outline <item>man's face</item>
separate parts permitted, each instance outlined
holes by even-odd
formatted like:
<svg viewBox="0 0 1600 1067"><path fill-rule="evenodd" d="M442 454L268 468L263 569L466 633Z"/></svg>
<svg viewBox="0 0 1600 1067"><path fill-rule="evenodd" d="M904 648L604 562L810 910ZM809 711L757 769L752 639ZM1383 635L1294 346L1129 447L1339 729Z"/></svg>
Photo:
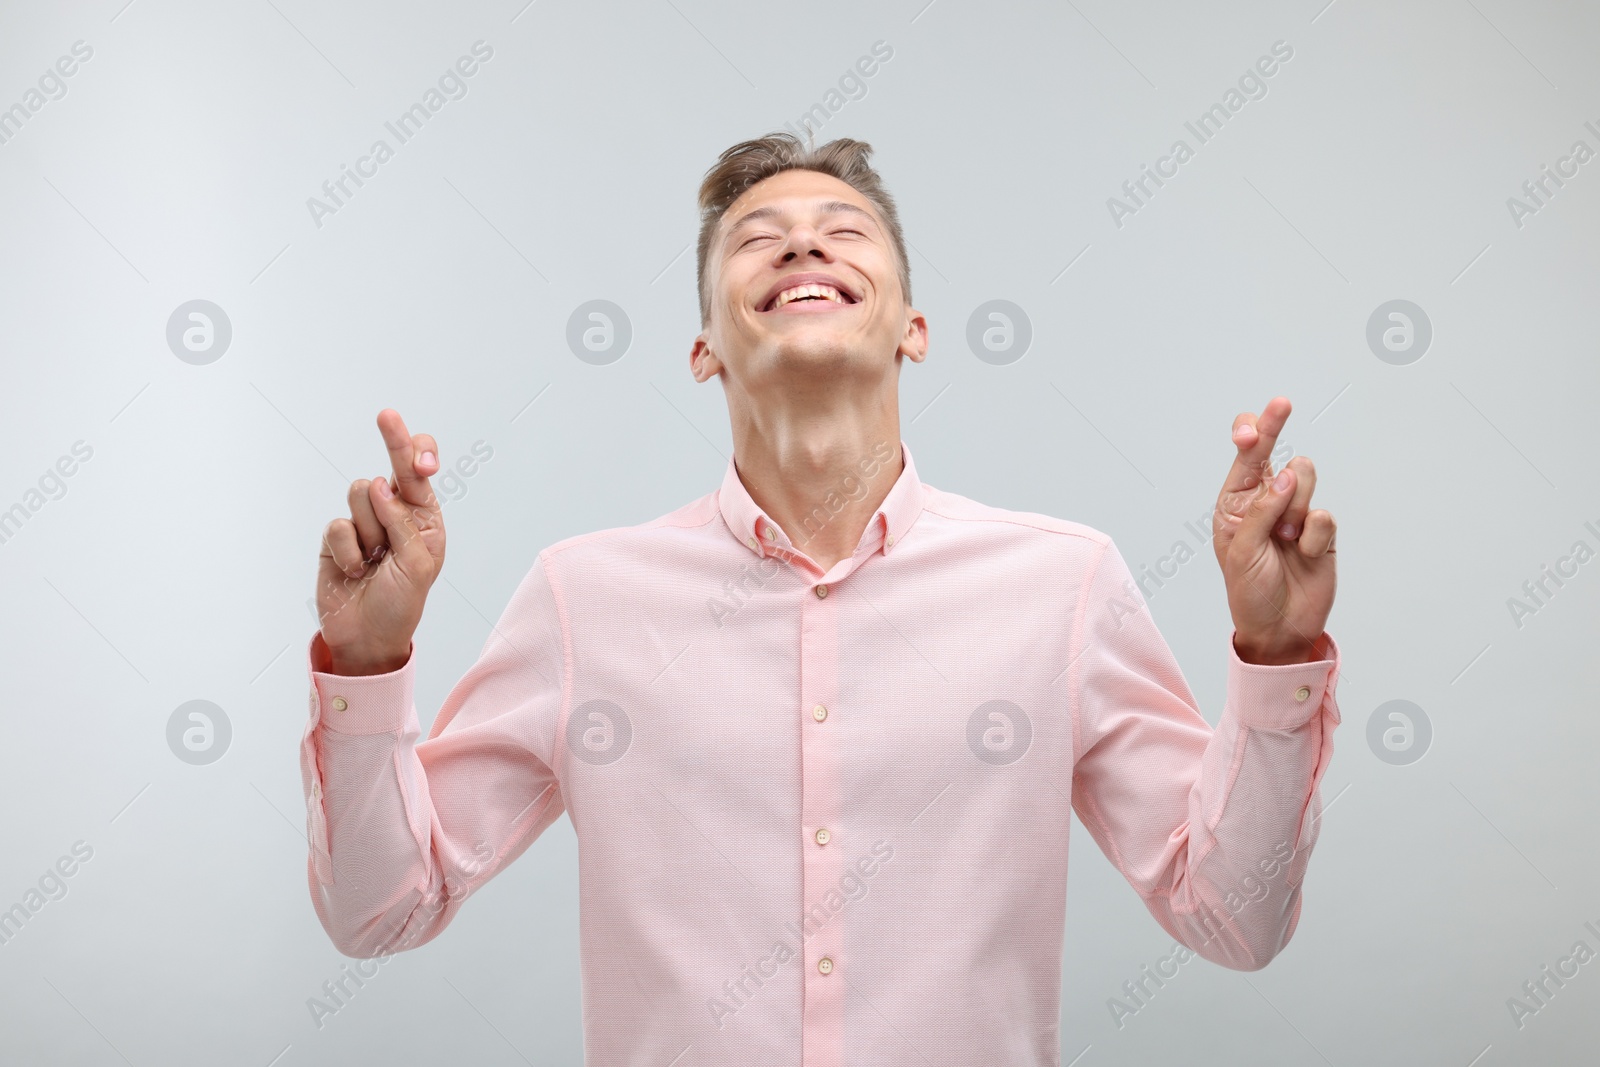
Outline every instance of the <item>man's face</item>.
<svg viewBox="0 0 1600 1067"><path fill-rule="evenodd" d="M847 183L819 172L791 169L753 185L725 211L707 254L711 317L693 347L692 364L698 381L727 368L738 378L756 378L764 371L807 363L822 371L891 363L899 351L920 362L926 351L926 320L905 302L891 239L870 202ZM807 284L816 286L797 295L792 290Z"/></svg>

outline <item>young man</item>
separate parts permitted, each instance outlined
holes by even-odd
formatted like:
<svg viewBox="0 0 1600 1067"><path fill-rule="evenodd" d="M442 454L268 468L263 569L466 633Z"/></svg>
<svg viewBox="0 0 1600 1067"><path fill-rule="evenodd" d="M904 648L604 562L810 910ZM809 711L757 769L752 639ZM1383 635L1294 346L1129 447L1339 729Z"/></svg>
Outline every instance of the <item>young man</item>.
<svg viewBox="0 0 1600 1067"><path fill-rule="evenodd" d="M383 956L427 943L448 925L468 895L523 852L565 809L579 840L585 1049L590 1064L869 1065L1056 1064L1070 811L1074 811L1164 929L1202 957L1238 970L1262 968L1289 942L1321 810L1319 783L1331 758L1339 648L1323 628L1334 598L1334 520L1310 505L1315 471L1298 455L1272 480L1269 455L1291 407L1284 397L1233 420L1234 462L1218 497L1213 536L1235 627L1226 648L1229 690L1217 730L1209 728L1111 538L1077 522L990 507L922 483L899 433L897 380L904 361L926 358L927 320L910 303L909 272L897 215L860 142L843 138L814 149L780 133L728 149L700 187L699 285L703 329L689 355L695 380L721 379L736 447L719 488L652 522L570 538L540 551L480 654L419 743L412 636L444 556L444 527L427 478L438 470L436 443L386 408L378 418L394 474L351 484L349 517L328 524L320 559L321 631L310 640L311 715L302 746L313 905L334 944L351 957ZM540 920L532 915L519 936L538 944Z"/></svg>

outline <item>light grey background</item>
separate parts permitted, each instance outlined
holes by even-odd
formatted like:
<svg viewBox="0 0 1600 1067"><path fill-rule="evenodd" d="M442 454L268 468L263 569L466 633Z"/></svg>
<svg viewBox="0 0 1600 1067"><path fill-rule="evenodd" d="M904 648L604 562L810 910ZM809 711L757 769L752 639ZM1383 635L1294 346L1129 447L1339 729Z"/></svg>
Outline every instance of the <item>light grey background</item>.
<svg viewBox="0 0 1600 1067"><path fill-rule="evenodd" d="M12 908L80 840L94 853L0 950L0 1058L7 1064L578 1064L581 1054L575 841L564 817L428 946L397 956L319 1028L306 1004L344 965L310 908L297 747L306 712L305 646L318 537L354 478L388 473L374 415L393 405L453 463L482 441L494 453L445 505L451 553L418 636L418 705L425 730L542 546L579 532L646 521L716 487L731 449L722 389L693 382L695 188L720 149L797 120L881 39L894 53L816 132L866 139L901 209L932 349L902 372L902 426L925 482L1000 506L1072 518L1111 533L1136 572L1184 540L1199 551L1149 601L1210 722L1223 707L1228 610L1215 558L1184 526L1208 513L1231 458L1230 420L1281 392L1296 405L1282 441L1317 464L1317 500L1340 521L1341 589L1329 626L1345 653L1326 813L1293 943L1268 969L1247 975L1193 960L1119 1029L1107 1002L1172 944L1079 825L1074 840L1061 1019L1064 1064L1567 1064L1592 1061L1600 1031L1600 962L1589 962L1519 1027L1506 1002L1600 926L1595 668L1600 561L1590 560L1519 627L1507 603L1580 541L1600 550L1595 414L1600 160L1589 162L1519 227L1506 201L1581 140L1600 150L1600 8L1478 0L1191 4L901 2L764 6L725 0L423 4L107 0L0 8L0 109L18 103L78 40L94 52L0 149L1 508L24 507L0 548L5 745L0 750L0 909ZM317 225L306 201L355 160L477 40L494 55L355 195ZM594 298L623 307L633 338L622 359L593 366L567 348L568 316ZM1024 308L1034 337L1023 358L994 366L966 345L968 317L993 298ZM1367 346L1368 316L1395 298L1424 308L1434 337L1422 359L1394 366ZM1395 698L1416 702L1434 727L1425 757L1397 767L1367 745L1368 717ZM168 749L168 718L196 698L223 708L233 733L223 758L195 767ZM165 340L173 310L198 298L224 309L232 344L205 366L178 359ZM1184 129L1279 40L1294 53L1208 144ZM1119 227L1106 202L1181 137L1196 154ZM81 440L93 456L41 497L27 494Z"/></svg>

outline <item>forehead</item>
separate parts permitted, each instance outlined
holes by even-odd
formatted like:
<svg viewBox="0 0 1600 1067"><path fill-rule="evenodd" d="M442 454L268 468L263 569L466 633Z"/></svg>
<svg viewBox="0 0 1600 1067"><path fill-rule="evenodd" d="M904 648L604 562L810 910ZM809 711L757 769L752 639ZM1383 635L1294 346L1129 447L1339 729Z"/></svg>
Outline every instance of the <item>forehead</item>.
<svg viewBox="0 0 1600 1067"><path fill-rule="evenodd" d="M728 232L753 210L760 208L776 208L787 211L804 211L813 203L836 200L856 205L877 221L878 216L869 200L847 183L830 175L808 170L788 170L762 180L749 188L728 207L722 218L722 230Z"/></svg>

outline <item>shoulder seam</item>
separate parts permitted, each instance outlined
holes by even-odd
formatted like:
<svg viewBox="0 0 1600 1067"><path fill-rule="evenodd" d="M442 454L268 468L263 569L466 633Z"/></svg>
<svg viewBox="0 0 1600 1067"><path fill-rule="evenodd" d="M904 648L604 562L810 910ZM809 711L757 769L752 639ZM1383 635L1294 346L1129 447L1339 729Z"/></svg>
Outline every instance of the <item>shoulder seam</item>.
<svg viewBox="0 0 1600 1067"><path fill-rule="evenodd" d="M654 528L691 529L708 525L718 517L718 511L714 505L702 520L668 521L689 510L706 498L702 497L674 511L644 522L625 526L618 526L571 536L541 550L540 555L552 556L598 539Z"/></svg>
<svg viewBox="0 0 1600 1067"><path fill-rule="evenodd" d="M1024 521L1014 512L1010 515L978 516L955 514L947 510L941 510L930 493L924 500L924 509L952 521L997 523L1015 525L1048 533L1081 538L1101 545L1110 540L1110 535L1080 523L1072 523L1082 528L1078 530L1057 529L1035 522ZM940 492L930 486L924 486L934 493ZM1055 521L1067 523L1073 520L1057 519Z"/></svg>

